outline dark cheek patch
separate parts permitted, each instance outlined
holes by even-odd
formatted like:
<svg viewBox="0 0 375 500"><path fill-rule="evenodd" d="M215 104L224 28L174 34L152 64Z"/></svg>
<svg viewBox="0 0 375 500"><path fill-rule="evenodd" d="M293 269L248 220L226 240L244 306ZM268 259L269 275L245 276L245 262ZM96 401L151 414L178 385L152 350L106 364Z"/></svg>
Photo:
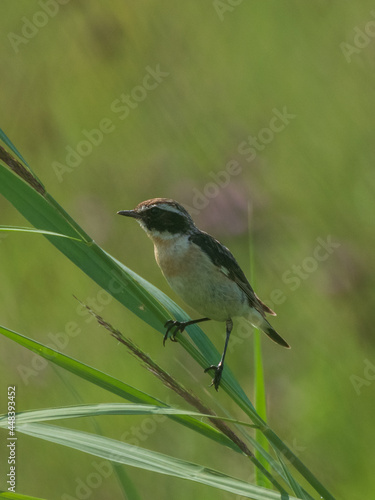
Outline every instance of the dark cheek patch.
<svg viewBox="0 0 375 500"><path fill-rule="evenodd" d="M171 233L171 234L182 233L188 229L189 224L186 218L176 213L170 212L163 212L155 216L150 215L145 218L145 222L149 230L155 230L160 232L167 231Z"/></svg>

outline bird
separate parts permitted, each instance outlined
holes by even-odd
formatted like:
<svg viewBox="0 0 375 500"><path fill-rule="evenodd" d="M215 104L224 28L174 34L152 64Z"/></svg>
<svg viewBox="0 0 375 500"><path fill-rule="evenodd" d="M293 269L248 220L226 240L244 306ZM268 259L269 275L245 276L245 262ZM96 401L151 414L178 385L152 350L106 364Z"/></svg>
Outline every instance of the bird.
<svg viewBox="0 0 375 500"><path fill-rule="evenodd" d="M289 344L279 335L266 318L266 314L277 315L274 311L261 301L254 291L241 268L230 250L209 234L199 229L186 209L175 200L168 198L153 198L140 203L132 210L119 210L117 214L135 219L153 242L155 259L169 285L185 303L199 313L203 317L187 321L168 320L165 325L166 330L163 341L164 346L168 336L174 342L178 332L182 333L189 325L212 320L226 323L225 345L218 365L211 365L203 371L207 372L213 370L214 374L211 385L218 391L220 384L230 335L233 328L233 318L244 317L254 326L260 329L276 343L286 348L290 348Z"/></svg>

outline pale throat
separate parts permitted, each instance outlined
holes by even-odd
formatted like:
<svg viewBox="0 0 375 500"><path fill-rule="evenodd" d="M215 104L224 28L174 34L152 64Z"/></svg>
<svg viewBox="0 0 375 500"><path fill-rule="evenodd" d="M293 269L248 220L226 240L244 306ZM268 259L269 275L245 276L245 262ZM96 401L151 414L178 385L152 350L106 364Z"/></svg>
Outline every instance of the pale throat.
<svg viewBox="0 0 375 500"><path fill-rule="evenodd" d="M152 232L148 232L148 235L153 242L154 246L155 259L162 269L166 267L168 268L172 266L180 265L180 259L183 259L189 249L189 236L185 234L172 234L168 232L158 232L154 231Z"/></svg>

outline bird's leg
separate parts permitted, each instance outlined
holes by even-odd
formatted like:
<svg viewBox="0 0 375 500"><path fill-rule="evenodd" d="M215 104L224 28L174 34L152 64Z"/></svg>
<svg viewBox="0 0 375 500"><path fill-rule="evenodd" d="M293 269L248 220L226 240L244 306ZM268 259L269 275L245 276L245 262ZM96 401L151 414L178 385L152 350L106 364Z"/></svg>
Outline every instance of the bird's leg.
<svg viewBox="0 0 375 500"><path fill-rule="evenodd" d="M211 387L213 384L217 392L218 391L224 366L224 361L229 341L230 334L232 330L233 326L233 321L230 319L226 321L226 337L225 344L222 356L220 362L216 365L212 365L205 369L204 372L214 369L215 370L215 374L211 384Z"/></svg>
<svg viewBox="0 0 375 500"><path fill-rule="evenodd" d="M166 333L165 333L163 341L163 345L165 346L165 343L168 338L171 331L172 330L173 330L170 337L172 341L176 341L175 337L178 332L183 332L187 326L201 322L210 320L210 318L201 318L199 319L182 322L175 320L168 320L165 324L164 326L167 327Z"/></svg>

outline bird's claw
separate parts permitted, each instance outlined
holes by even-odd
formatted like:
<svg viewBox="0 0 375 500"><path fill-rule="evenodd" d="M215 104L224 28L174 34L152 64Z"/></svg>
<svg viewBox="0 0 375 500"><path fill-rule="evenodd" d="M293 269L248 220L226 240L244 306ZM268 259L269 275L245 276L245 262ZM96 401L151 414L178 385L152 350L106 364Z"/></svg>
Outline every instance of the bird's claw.
<svg viewBox="0 0 375 500"><path fill-rule="evenodd" d="M165 342L169 337L172 342L177 342L176 338L175 337L178 332L182 333L186 327L186 323L184 322L180 322L176 320L168 320L164 325L167 329L163 339L163 346L165 346ZM171 334L170 335L171 330L173 330Z"/></svg>
<svg viewBox="0 0 375 500"><path fill-rule="evenodd" d="M219 365L212 365L205 369L204 371L205 373L212 369L215 370L214 378L213 378L211 383L210 386L214 385L214 386L217 392L218 391L222 375L223 370L223 366L224 367L222 363L217 364Z"/></svg>

